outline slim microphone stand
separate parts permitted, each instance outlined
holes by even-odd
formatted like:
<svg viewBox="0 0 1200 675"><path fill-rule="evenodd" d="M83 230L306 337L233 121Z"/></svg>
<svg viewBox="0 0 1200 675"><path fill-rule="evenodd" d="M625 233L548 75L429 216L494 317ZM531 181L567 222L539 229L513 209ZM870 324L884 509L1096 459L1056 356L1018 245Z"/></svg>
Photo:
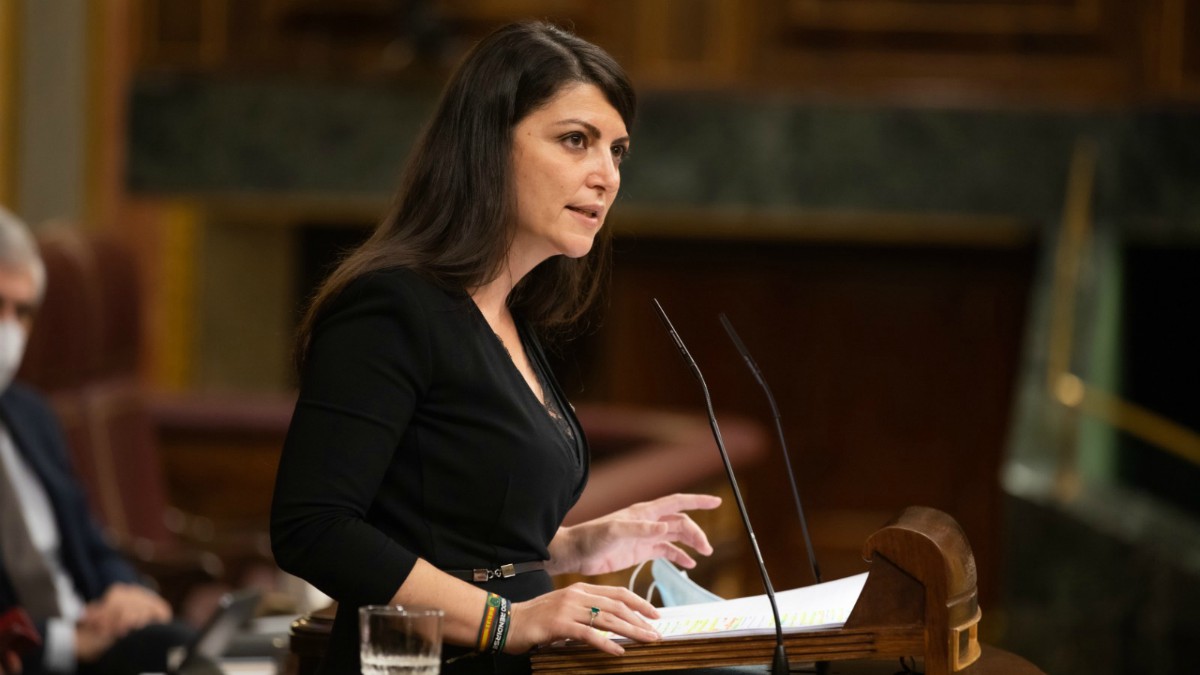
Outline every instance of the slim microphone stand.
<svg viewBox="0 0 1200 675"><path fill-rule="evenodd" d="M772 392L756 362L724 313L719 313L719 319L734 345L745 361L752 374L764 392L772 412L776 430L785 462L796 511L800 522L812 573L816 583L821 583L821 576L812 541L803 509L782 426L780 413ZM819 661L814 665L818 675L824 675L830 672L829 661Z"/></svg>
<svg viewBox="0 0 1200 675"><path fill-rule="evenodd" d="M658 300L654 299L654 304L660 318L676 345L681 355L699 382L703 393L710 424L741 516L751 544L771 608L775 624L776 644L770 671L776 675L781 675L791 672L784 643L780 616L773 587L770 581L734 472L720 432L708 388L697 364L678 335Z"/></svg>
<svg viewBox="0 0 1200 675"><path fill-rule="evenodd" d="M719 319L737 349L747 364L754 377L766 395L773 417L777 434L783 454L795 507L800 522L812 573L816 584L821 582L821 576L813 545L802 506L781 422L781 415L771 391L765 380L764 376L725 314L721 312Z"/></svg>

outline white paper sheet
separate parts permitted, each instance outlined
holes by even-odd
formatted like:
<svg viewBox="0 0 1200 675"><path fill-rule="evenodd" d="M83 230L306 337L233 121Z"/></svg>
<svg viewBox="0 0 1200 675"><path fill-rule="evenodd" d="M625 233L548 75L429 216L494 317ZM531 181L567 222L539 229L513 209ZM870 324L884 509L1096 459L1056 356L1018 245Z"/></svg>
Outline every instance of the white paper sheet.
<svg viewBox="0 0 1200 675"><path fill-rule="evenodd" d="M703 637L774 634L775 624L766 594L710 603L660 608L660 618L648 621L666 639L682 639L692 637ZM864 574L776 593L776 598L784 632L796 632L839 628L844 625L856 603L868 575ZM618 636L611 636L618 640L625 639Z"/></svg>

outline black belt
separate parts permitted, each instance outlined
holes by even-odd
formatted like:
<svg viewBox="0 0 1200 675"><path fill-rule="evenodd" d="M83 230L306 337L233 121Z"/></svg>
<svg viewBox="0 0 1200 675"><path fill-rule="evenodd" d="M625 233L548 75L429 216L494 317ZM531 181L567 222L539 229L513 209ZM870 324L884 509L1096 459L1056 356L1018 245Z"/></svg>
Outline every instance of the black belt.
<svg viewBox="0 0 1200 675"><path fill-rule="evenodd" d="M466 581L479 583L501 578L509 578L521 574L545 569L547 561L535 561L529 562L504 564L493 568L479 568L464 570L442 570L447 574Z"/></svg>

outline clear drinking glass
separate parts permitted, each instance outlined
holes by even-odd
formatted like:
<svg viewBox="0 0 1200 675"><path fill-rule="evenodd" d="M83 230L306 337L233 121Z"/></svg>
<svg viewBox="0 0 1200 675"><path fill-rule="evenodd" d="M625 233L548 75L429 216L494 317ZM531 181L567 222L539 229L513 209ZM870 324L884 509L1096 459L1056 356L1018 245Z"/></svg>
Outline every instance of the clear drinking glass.
<svg viewBox="0 0 1200 675"><path fill-rule="evenodd" d="M443 611L431 608L373 605L359 608L361 671L363 675L437 675L440 671Z"/></svg>

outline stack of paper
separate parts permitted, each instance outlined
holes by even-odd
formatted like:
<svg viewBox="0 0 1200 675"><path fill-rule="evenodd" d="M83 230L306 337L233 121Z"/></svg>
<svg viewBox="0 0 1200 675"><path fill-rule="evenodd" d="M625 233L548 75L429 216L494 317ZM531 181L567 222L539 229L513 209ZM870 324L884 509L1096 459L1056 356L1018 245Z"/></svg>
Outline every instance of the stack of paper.
<svg viewBox="0 0 1200 675"><path fill-rule="evenodd" d="M697 637L774 634L775 624L767 595L759 595L717 602L662 608L659 619L650 620L651 625L666 639ZM865 583L868 574L863 574L777 593L776 597L783 630L788 633L812 630L834 629L842 627L853 609ZM614 634L613 639L625 640Z"/></svg>

